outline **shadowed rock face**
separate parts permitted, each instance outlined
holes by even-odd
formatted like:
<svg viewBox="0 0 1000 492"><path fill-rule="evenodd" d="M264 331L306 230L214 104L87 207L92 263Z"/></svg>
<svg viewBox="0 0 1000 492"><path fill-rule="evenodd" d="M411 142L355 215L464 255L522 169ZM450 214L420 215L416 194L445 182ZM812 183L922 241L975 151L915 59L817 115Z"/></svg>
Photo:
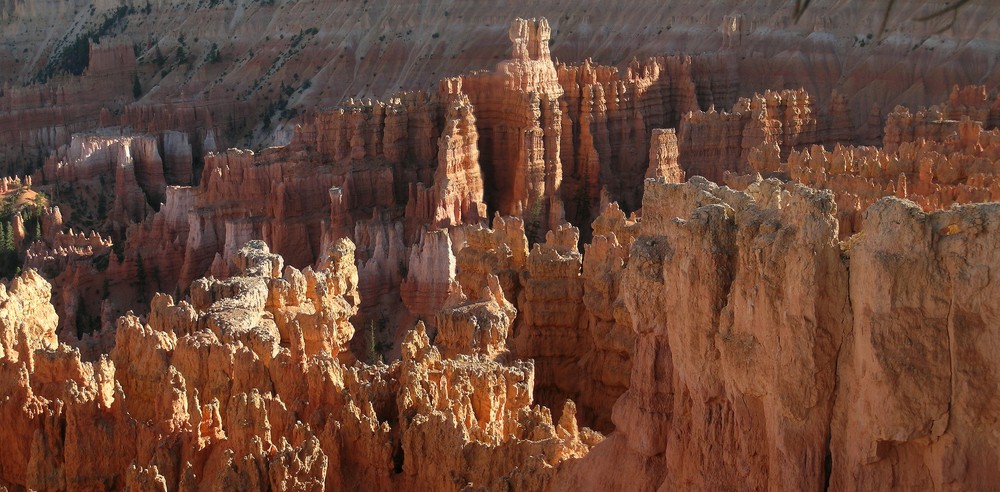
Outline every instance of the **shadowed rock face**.
<svg viewBox="0 0 1000 492"><path fill-rule="evenodd" d="M987 61L996 48L996 12L989 3L964 6L949 29L939 33L947 20L917 21L938 7L937 3L913 0L895 11L887 34L880 38L878 8L863 0L854 0L810 8L798 22L792 22L790 6L780 3L764 5L746 0L680 2L665 10L654 2L641 2L610 15L599 15L603 2L588 0L558 7L473 1L457 5L436 0L420 4L358 5L308 0L286 3L176 1L128 7L109 2L30 0L5 0L0 11L5 28L0 36L0 152L5 166L22 171L39 157L69 142L73 133L116 124L155 134L170 130L186 133L198 156L207 151L250 145L257 147L287 143L295 124L308 121L318 108L333 106L348 98L384 97L398 91L428 89L443 77L492 68L509 57L508 73L524 73L548 58L576 63L591 57L596 64L623 66L633 60L675 52L697 55L691 66L699 105L671 111L667 126L675 126L681 115L689 110L731 107L739 97L768 90L803 87L827 109L837 88L855 128L864 125L874 104L884 116L897 105L930 105L955 84L986 83L991 90L999 82ZM551 76L511 79L520 88L538 89L551 81ZM56 69L69 60L80 76L63 75ZM516 18L549 17L548 21L510 25ZM517 56L506 41L516 40ZM99 41L88 47L90 33ZM64 26L80 26L70 34Z"/></svg>
<svg viewBox="0 0 1000 492"><path fill-rule="evenodd" d="M13 453L0 461L0 489L661 490L987 489L997 482L1000 440L990 431L998 406L993 280L1000 209L984 202L1000 198L1000 100L990 96L998 81L977 62L1000 48L995 9L974 5L962 10L950 32L930 37L933 25L893 17L897 31L873 38L856 32L874 22L858 1L815 7L797 24L781 9L733 1L630 6L597 22L597 4L567 6L558 18L514 18L507 9L537 7L467 2L433 13L435 5L179 4L70 13L66 5L0 1L0 55L29 41L52 19L111 19L89 51L87 72L0 92L0 151L18 155L10 166L42 165L32 177L3 177L0 266L11 263L11 279L0 285L0 439ZM25 78L60 52L44 38L26 62L1 76ZM235 143L281 145L254 151L228 147ZM902 18L935 7L915 0ZM151 38L162 23L178 29ZM29 154L52 151L42 163Z"/></svg>

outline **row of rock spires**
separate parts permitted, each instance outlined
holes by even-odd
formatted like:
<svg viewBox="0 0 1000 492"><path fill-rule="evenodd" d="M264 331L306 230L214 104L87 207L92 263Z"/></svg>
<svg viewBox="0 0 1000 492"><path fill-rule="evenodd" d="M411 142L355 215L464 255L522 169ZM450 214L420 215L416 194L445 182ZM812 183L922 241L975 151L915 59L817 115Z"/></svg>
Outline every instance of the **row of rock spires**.
<svg viewBox="0 0 1000 492"><path fill-rule="evenodd" d="M99 115L103 126L109 118L146 132L155 127L185 132L197 143L212 129L223 142L218 148L236 144L234 127L263 127L261 108L276 102L274 91L296 85L288 107L303 115L360 94L387 94L400 87L429 87L442 76L488 65L504 47L490 39L517 13L544 14L545 5L465 5L442 20L440 8L416 9L409 5L395 5L370 17L353 15L349 7L338 5L317 14L306 9L277 9L260 4L237 16L235 5L208 6L195 2L136 9L97 4L94 10L6 2L0 11L10 22L3 61L5 85L0 92L0 133L11 137L1 157L10 157L25 149L49 151L68 143L73 133L92 129ZM923 104L955 83L996 83L985 60L993 47L992 33L974 28L995 15L987 6L963 9L957 17L969 25L931 36L940 26L900 18L891 40L870 42L866 50L862 32L874 29L863 3L855 0L807 13L801 24L790 19L791 10L776 4L748 11L737 0L720 3L707 10L692 4L665 13L651 5L639 5L617 17L595 20L585 5L570 10L548 29L511 28L520 39L519 56L547 58L550 52L581 58L589 54L602 62L624 66L632 56L671 52L710 53L692 58L692 81L701 107L730 108L738 96L773 87L805 87L824 102L833 89L839 89L853 112L866 112L876 100L883 115L896 103ZM61 25L91 25L103 16L125 14L89 48L89 66L81 77L57 77L44 84L16 87L17 83L29 83L48 60L59 59L60 49L73 40L51 30ZM289 46L291 38L322 19L341 22L338 29L324 29L298 51ZM171 26L180 11L187 17L212 12L182 26L149 29L141 25ZM439 37L403 26L417 19L441 31ZM268 144L285 142L285 127L274 134L257 133ZM378 24L383 33L358 37L349 33L366 29ZM187 67L173 56L179 46L193 63ZM530 79L512 79L511 87L532 87ZM140 81L137 102L132 97L133 81ZM213 45L218 59L207 63ZM929 13L913 9L914 18ZM269 23L275 15L285 21Z"/></svg>
<svg viewBox="0 0 1000 492"><path fill-rule="evenodd" d="M163 196L163 210L130 230L124 260L111 259L104 273L86 264L90 258L108 254L108 239L87 237L62 246L58 238L28 253L30 263L51 271L53 264L72 264L56 280L62 327L78 326L80 309L111 324L125 306L114 310L100 302L103 279L134 279L143 268L156 274L156 286L140 286L140 291L183 290L205 272L226 275L240 245L252 238L263 238L295 265L315 264L321 251L338 238L353 235L360 247L361 287L364 299L388 298L382 309L405 308L408 315L398 324L405 329L413 317L433 317L456 290L452 282L474 266L461 267L455 259L463 249L462 230L424 232L424 227L452 227L486 218L487 173L495 206L524 216L529 235L535 241L566 215L564 209L592 202L600 188L634 188L642 176L684 177L679 161L693 173L710 174L750 161L757 142L769 145L778 160L793 147L819 139L808 96L800 91L773 92L738 102L733 132L713 123L698 131L692 122L708 121L723 113L689 111L681 117L682 144L669 130L651 132L648 166L641 172L612 172L607 156L628 156L638 161L635 142L644 140L643 118L668 120L692 104L691 85L659 74L685 71L685 58L669 58L630 68L623 80L614 69L584 64L577 68L556 67L545 55L547 24L520 20L510 31L516 55L493 72L443 81L438 95L406 94L388 104L363 102L318 117L315 128L304 128L290 146L261 153L234 151L208 156L202 182L197 188L165 187L167 175L182 176L190 166L184 151L168 161L159 157L157 148L188 148L147 137L79 137L63 157L51 160L44 173L60 180L91 181L114 168L116 197L109 216L116 225L140 221ZM546 404L577 391L561 374L572 371L560 365L565 356L552 348L552 363L539 392ZM890 122L913 122L914 130L886 131L887 145L907 136L947 137L939 118L894 116ZM601 404L581 406L592 426L608 429L608 407L625 385L611 377ZM703 155L690 146L717 140L692 135L711 134L718 128L739 138L727 139L709 165L697 164ZM839 208L854 224L862 206L892 190L883 185L856 206ZM548 317L555 330L576 326L581 314L572 312ZM980 107L963 101L983 91L956 91L951 107ZM576 192L556 186L571 172L578 178ZM442 134L436 135L440 101L447 101ZM553 259L569 253L566 269L580 263L564 244ZM573 300L582 295L578 286L568 286L562 295ZM611 342L611 354L621 358L623 343ZM511 94L509 102L497 105L495 94ZM838 202L850 202L850 195L838 192ZM108 329L102 344L114 342ZM492 163L511 163L499 170ZM629 202L627 192L616 198ZM559 133L568 124L573 131ZM526 270L519 264L515 276Z"/></svg>
<svg viewBox="0 0 1000 492"><path fill-rule="evenodd" d="M804 146L799 150L789 150L787 157L782 157L783 148L776 142L759 143L746 154L746 165L756 176L727 171L723 176L723 182L741 189L767 175L781 176L812 187L830 189L836 195L841 238L845 239L862 229L862 212L883 196L896 196L913 200L925 210L945 209L955 204L995 201L1000 199L1000 185L996 180L1000 158L997 148L1000 131L992 124L985 106L973 111L974 106L956 105L962 94L980 94L985 101L985 88L978 86L954 90L948 104L913 111L899 106L889 116L882 147L836 145L831 149L818 145Z"/></svg>
<svg viewBox="0 0 1000 492"><path fill-rule="evenodd" d="M804 91L771 92L737 101L732 112L698 111L699 102L730 106L726 89L713 100L699 80L697 58L663 57L620 71L591 64L558 66L548 57L548 23L519 20L510 29L515 54L492 71L443 80L436 94L408 93L385 102L353 101L301 128L287 147L211 154L195 187L166 186L194 174L185 135L81 137L43 168L43 176L59 181L73 179L102 194L101 177L115 173L109 228L128 231L122 261L109 251L112 241L101 235L53 232L28 254L32 262L69 265L57 279L58 337L44 286L33 272L15 280L4 336L5 413L15 423L7 431L25 458L4 466L0 480L34 488L114 488L143 481L171 488L319 484L335 488L454 488L508 484L529 489L599 484L624 488L777 488L863 488L871 482L918 488L954 483L970 488L990 483L996 441L969 430L988 425L990 358L977 351L982 336L989 347L989 206L930 214L880 197L900 193L931 207L992 196L996 133L981 129L996 120L983 89L957 89L945 108L890 113L883 149L802 147L852 137L844 99L835 95L825 123ZM379 309L392 313L400 361L388 366L352 365L354 357L371 356L347 319L353 315L361 333ZM153 299L147 320L119 314L100 298L102 279L116 281L111 290L176 291ZM832 197L725 172L781 176L834 189ZM80 341L70 330L97 305L108 328ZM745 194L701 182L674 186L686 172L726 180ZM94 449L123 449L95 466L83 465ZM583 233L562 221L590 222L599 195L601 215ZM875 111L862 140L877 140L880 117ZM155 285L127 285L142 272L156 273ZM495 219L490 230L483 223L493 210L522 217ZM894 236L875 227L898 222L908 226ZM22 311L47 320L45 327L17 318ZM574 416L611 437L578 429ZM253 239L264 239L284 260L265 252ZM108 254L106 271L89 263ZM723 71L717 86L732 87Z"/></svg>
<svg viewBox="0 0 1000 492"><path fill-rule="evenodd" d="M644 131L626 132L624 137L604 137L582 124L578 133L557 133L558 113L576 115L569 89L560 97L545 60L533 59L529 49L528 58L501 66L499 73L525 76L536 91L552 90L552 94L513 91L513 102L497 103L498 85L510 81L489 73L443 82L438 98L447 109L443 134L434 135L442 104L420 94L402 96L394 110L381 103L349 104L347 109L328 114L325 130L303 131L291 146L255 154L239 150L210 156L198 188L164 188L165 203L160 212L130 230L125 261L110 260L104 278L136 278L144 256L147 270L158 272L156 283L194 289L192 281L207 271L227 277L241 244L252 238L264 238L294 265L312 265L331 243L352 232L359 245L359 289L364 299L397 298L411 317L426 317L428 324L450 329L435 317L457 294L487 284L488 276L453 283L483 267L460 260L473 233L455 225L485 219L486 183L507 183L494 201L523 216L521 236L537 221L533 239L563 218L556 197L567 198L568 190L538 201L553 189L567 169L575 169L583 194L592 196L601 180L628 175L603 172L606 152L590 153L588 148L629 148L621 154L634 158L634 139L643 139ZM581 418L598 429L611 429L611 405L627 386L630 344L626 311L616 307L607 286L628 247L624 232L613 241L595 238L596 251L608 251L606 261L590 268L574 247L580 233L556 226L552 239L530 255L515 244L484 249L512 266L497 273L508 299L521 309L513 343L516 354L538 360L537 399L556 409L567 395L578 400ZM746 142L771 143L770 171L780 172L783 153L814 138L816 122L804 93L785 91L742 101L738 141L722 153L743 159ZM145 210L121 221L127 223L148 212L149 196L161 188L153 141L111 139L116 158L93 160L111 162L116 170L116 210ZM63 273L60 314L62 323L74 326L81 302L101 296L100 277L77 261L77 268ZM650 166L622 183L660 174L676 181L683 175L675 160L685 155L670 131L651 132ZM913 131L887 132L887 148L893 135L947 139L949 126L917 118ZM601 121L611 104L580 88L581 106L591 108L585 120ZM71 241L82 251L108 255L107 240L92 235ZM115 342L113 330L102 330L100 344L79 344L87 360ZM583 65L572 80L614 79L614 71ZM631 85L588 83L593 94L616 92L619 108ZM562 153L565 135L576 135L571 140L587 152ZM689 112L681 133L694 135L690 122L712 113ZM53 245L54 258L72 257L74 249ZM322 147L321 155L335 163L326 167L316 164L316 149ZM504 172L487 167L489 162L517 164ZM100 316L110 322L118 316L102 306ZM423 230L424 225L453 226L453 230ZM963 136L961 149L977 148ZM579 157L564 167L563 154ZM488 151L490 159L482 159L479 140ZM411 161L414 155L430 158L431 162ZM581 266L594 280L580 279ZM316 203L329 204L330 210L316 209ZM693 143L712 139L685 137ZM893 115L889 121L910 121Z"/></svg>
<svg viewBox="0 0 1000 492"><path fill-rule="evenodd" d="M317 115L315 122L297 131L291 145L303 145L336 162L384 159L393 165L397 197L404 198L405 184L421 181L429 188L429 173L420 170L446 158L437 142L439 131L449 131L455 100L470 103L475 118L465 125L475 130L464 145L473 147L485 181L490 183L491 195L485 198L490 209L512 215L540 206L544 226L558 223L558 212L550 210L552 200L562 201L577 195L595 202L602 186L609 186L615 196L626 195L630 208L636 208L639 198L634 190L646 172L651 129L675 125L681 113L697 109L691 57L662 57L633 63L623 75L616 68L597 66L588 61L579 66L555 65L548 54L550 29L546 20L516 20L509 33L514 47L512 58L499 63L495 72L480 72L443 80L436 95L406 92L385 102L352 100L336 111ZM589 223L591 210L586 209L579 215ZM435 122L443 117L445 128ZM578 213L573 202L570 215Z"/></svg>
<svg viewBox="0 0 1000 492"><path fill-rule="evenodd" d="M40 149L53 150L69 143L73 134L97 127L103 110L119 110L132 100L123 95L131 94L131 78L136 68L136 60L131 45L117 43L101 45L88 44L89 71L82 77L59 76L45 84L34 84L23 88L6 85L0 93L0 153L5 163L5 174L23 172L25 162L20 169L10 164L26 155L47 154Z"/></svg>
<svg viewBox="0 0 1000 492"><path fill-rule="evenodd" d="M604 305L592 310L593 327L599 326L599 317L605 320L605 350L581 357L578 348L594 342L580 336L576 324L581 317L578 301L581 295L579 272L581 261L574 248L579 237L564 229L553 234L552 244L538 249L538 259L531 262L523 282L525 298L518 303L524 310L525 327L513 345L520 348L518 353L538 359L540 379L536 395L548 404L570 394L583 402L589 399L598 402L583 407L589 421L605 428L610 405L627 385L621 376L627 373L629 336L613 329L616 324L607 315L607 293ZM467 275L474 267L444 269L444 277L437 281L441 258L449 259L452 249L447 233L435 232L421 237L418 247L410 256L411 273L407 275L401 291L405 306L417 313L435 313L455 291L450 289L452 280L459 272ZM580 373L579 367L565 364L568 359L599 360L602 364L590 364L584 373L591 376L590 382L573 377ZM606 278L596 277L594 293L607 292ZM495 343L498 337L487 331L486 339L494 341L491 351L502 351L502 344ZM441 323L444 341L448 341L449 325ZM668 156L672 154L667 148L652 152ZM592 381L600 381L596 388L578 389L582 386L593 385ZM526 270L522 265L514 270L516 277L521 277L517 272ZM508 258L525 257L524 253L516 254L512 252ZM595 368L604 368L604 374L592 373ZM215 181L217 187L230 180L223 179ZM484 285L482 281L472 280L469 285ZM526 247L527 239L513 241ZM618 365L605 365L608 357ZM475 249L460 249L459 254L471 252ZM519 278L512 289L518 289L522 282ZM558 344L550 340L568 337ZM669 137L669 132L660 132L660 137ZM509 246L488 249L511 250ZM443 265L453 264L454 260L446 260ZM611 268L618 263L612 257ZM623 213L619 222L626 224Z"/></svg>
<svg viewBox="0 0 1000 492"><path fill-rule="evenodd" d="M356 363L346 344L355 330L347 319L358 310L358 273L348 239L331 244L318 270L289 268L257 240L234 255L233 278L196 280L185 302L158 294L146 320L130 315L119 318L112 351L89 363L78 350L56 341L56 320L45 281L30 269L0 290L0 383L7 398L0 403L0 436L16 450L0 466L0 483L31 488L317 488L457 490L466 487L526 490L695 488L756 489L980 488L996 481L997 439L987 431L998 401L991 391L998 368L989 353L997 335L992 333L998 209L990 203L928 213L901 199L883 198L864 213L864 233L840 243L833 194L767 179L742 193L696 178L685 184L646 180L642 218L627 220L609 203L581 260L574 228L560 226L528 254L516 219L495 220L494 229L471 229L459 256L493 268L462 272L471 280L436 313L437 332L432 343L422 322L406 334L400 360L389 365ZM605 438L576 424L577 405L566 403L556 422L548 408L531 404L576 385L578 398L587 398L583 382L621 378L622 397L612 398L614 430ZM566 320L589 316L589 334ZM521 319L508 299L518 292ZM626 365L607 366L612 352ZM513 288L510 270L522 269Z"/></svg>
<svg viewBox="0 0 1000 492"><path fill-rule="evenodd" d="M317 116L314 124L301 128L288 147L268 149L259 154L234 150L206 156L198 187L168 186L191 182L194 147L185 133L163 132L158 137L125 135L118 129L74 137L72 143L46 163L41 176L54 183L58 195L60 183L73 182L74 210L100 209L110 181L115 182L106 217L97 217L99 228L120 241L125 231L124 255L110 260L106 271L79 262L55 280L63 326L72 323L80 307L108 325L129 306L128 300L110 312L101 299L122 289L123 279L135 278L140 271L156 272L156 287L139 287L140 292L187 289L191 281L209 271L224 275L238 247L249 239L262 238L297 267L315 263L324 247L339 237L356 237L361 262L378 261L362 269L363 286L400 285L399 273L411 255L405 251L381 255L381 248L420 247L424 228L449 227L486 220L490 208L530 217L531 238L536 241L565 215L560 143L581 140L572 133L592 134L589 116L558 117L564 105L572 116L584 107L610 113L613 126L602 126L601 133L617 127L627 131L623 138L639 141L622 152L616 136L581 154L567 152L568 173L582 172L587 182L570 202L589 223L590 205L604 186L628 189L631 196L644 175L682 176L676 162L675 139L670 132L658 132L652 150L646 141L646 127L627 123L627 114L650 112L651 121L665 120L664 107L672 105L666 66L689 71L690 60L679 58L629 68L627 84L612 69L585 64L578 69L558 71L542 47L548 40L546 21L517 21L511 31L513 44L530 46L499 66L498 72L442 81L439 94L408 93L387 102L349 102L344 108ZM51 240L31 253L32 265L49 272L56 268L40 264L52 258L64 264L58 246ZM628 179L611 170L610 160L616 153L630 156L639 151ZM645 98L642 108L628 105L631 91ZM385 234L396 229L394 223L403 223L402 235L391 241ZM567 101L557 102L563 91L559 77L571 93ZM693 105L692 83L686 84L686 104ZM574 171L574 161L587 162L590 170ZM602 87L616 95L606 106ZM505 94L520 102L511 105L496 97ZM560 137L562 126L577 128ZM549 101L544 111L538 91Z"/></svg>
<svg viewBox="0 0 1000 492"><path fill-rule="evenodd" d="M861 211L881 196L904 192L929 208L990 197L992 165L966 136L958 147L978 160L956 167L938 156L927 185L917 179L916 164L846 167L842 177L830 180L821 173L798 171L825 164L781 164L812 159L838 162L814 146L810 153L794 150L812 142L825 142L851 134L842 98L835 97L829 125L821 125L808 95L801 91L769 92L736 102L733 112L697 111L692 59L669 56L631 65L623 76L611 67L555 65L546 55L547 23L521 20L510 29L516 53L496 70L442 81L437 94L407 93L386 102L353 101L299 129L291 145L257 153L235 150L208 155L197 187L177 187L193 176L193 146L183 133L163 132L159 137L116 135L79 135L67 149L47 162L42 176L92 189L87 207L95 207L93 196L107 193L100 179L113 179L115 190L104 228L115 235L127 230L123 256L109 254L106 236L94 244L62 244L53 236L25 253L26 264L51 274L64 334L87 317L108 328L129 307L143 311L146 298L157 290L184 292L193 280L208 272L225 276L240 245L251 239L263 239L295 266L316 265L322 251L340 237L352 237L358 246L361 291L366 302L357 321L362 325L391 313L389 341L398 345L406 328L418 317L432 318L454 290L452 282L461 272L449 255L459 255L465 242L456 226L484 222L492 209L522 216L529 242L541 242L546 232L566 219L589 224L590 209L605 188L627 211L638 207L638 185L645 176L681 181L686 173L718 177L741 189L756 181L754 176L734 177L731 172L773 174L836 190L842 238L859 230ZM922 136L945 142L959 125L943 118L951 113L991 118L984 89L955 89L947 106L917 111L917 118L900 109L890 114L886 134L886 150ZM909 151L912 161L949 152L941 149L935 153ZM681 130L650 129L650 125L671 124L677 117ZM141 273L156 280L137 287L129 283ZM587 423L607 429L606 411L599 417ZM102 271L91 261L106 254L108 268ZM107 346L114 340L106 333L96 346ZM864 178L853 176L864 167Z"/></svg>

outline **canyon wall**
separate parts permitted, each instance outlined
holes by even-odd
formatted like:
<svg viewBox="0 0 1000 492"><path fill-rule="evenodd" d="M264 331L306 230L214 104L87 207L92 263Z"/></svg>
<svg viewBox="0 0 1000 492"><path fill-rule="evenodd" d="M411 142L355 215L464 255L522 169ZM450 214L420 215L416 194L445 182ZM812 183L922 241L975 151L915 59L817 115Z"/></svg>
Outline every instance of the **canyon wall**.
<svg viewBox="0 0 1000 492"><path fill-rule="evenodd" d="M929 213L898 197L882 198L863 213L864 233L840 242L834 193L768 179L741 193L697 178L681 185L661 178L646 180L642 218L627 218L615 204L606 205L581 261L574 227L560 227L515 263L521 271L517 304L509 301L498 276L485 271L485 287L472 297L454 289L438 310L434 343L420 322L400 342L400 361L360 365L346 342L357 334L348 319L359 309L359 277L351 241L341 238L325 252L318 270L289 267L262 242L253 240L235 253L228 269L234 276L193 281L186 301L158 293L145 320L129 314L118 319L112 351L89 362L58 338L46 281L30 270L5 287L8 314L0 316L0 369L13 397L0 406L10 441L24 450L25 460L5 460L0 481L35 488L85 487L112 488L147 481L171 486L303 483L339 487L457 490L466 485L502 484L522 491L598 487L650 490L655 488L824 489L983 487L999 478L992 464L999 445L987 432L991 408L990 318L996 206L982 203ZM459 251L479 249L474 259L525 240L517 219L497 219L487 235ZM83 457L94 445L117 451L97 461ZM607 428L607 438L578 424L580 417ZM558 405L558 419L547 406L530 406L534 395Z"/></svg>
<svg viewBox="0 0 1000 492"><path fill-rule="evenodd" d="M549 16L553 20L544 50L524 50L541 56L621 67L666 53L691 55L690 65L672 67L689 73L697 105L678 97L689 83L675 70L651 98L625 87L624 105L643 105L659 97L673 98L665 114L671 127L688 110L732 107L739 96L774 89L806 89L823 109L844 106L854 129L864 126L874 106L884 116L897 105L929 105L955 85L986 84L990 90L998 86L991 55L999 43L992 27L998 13L987 4L964 5L950 24L944 16L927 21L918 20L940 7L934 0L908 0L894 11L885 33L879 33L878 7L861 0L814 6L796 20L789 5L730 0L710 4L682 1L667 9L641 2L610 16L602 14L603 3L593 0L561 7L557 16L549 6L474 2L370 5L351 1L331 5L316 1L151 2L141 5L115 1L54 3L47 0L7 0L0 9L0 85L0 135L5 135L1 156L16 161L8 171L24 172L76 133L100 126L126 126L146 132L173 130L186 133L200 154L237 145L259 148L288 142L296 124L307 123L321 108L336 105L349 98L386 97L400 91L432 89L441 78L494 67L510 51L504 40L511 18ZM581 99L589 90L582 83L574 96ZM620 93L605 80L604 94Z"/></svg>
<svg viewBox="0 0 1000 492"><path fill-rule="evenodd" d="M586 487L644 490L661 488L742 489L858 490L950 487L978 488L997 479L991 465L998 442L980 432L985 409L997 402L981 385L994 369L981 352L989 343L990 292L973 287L989 285L992 227L994 204L972 205L926 214L914 203L891 197L880 200L864 213L865 233L844 244L838 241L833 194L767 180L747 195L700 180L677 185L647 180L641 231L632 246L620 293L637 337L630 384L614 408L615 431L583 459L565 464L555 482L558 490Z"/></svg>
<svg viewBox="0 0 1000 492"><path fill-rule="evenodd" d="M567 7L559 18L513 18L507 4L227 2L89 6L82 11L40 0L0 2L0 60L5 84L0 96L0 159L8 176L0 180L0 257L10 279L0 285L0 418L0 439L15 451L0 463L0 489L262 489L463 490L668 489L725 490L984 489L997 481L992 316L997 210L1000 138L994 52L1000 50L996 9L968 3L940 33L942 20L916 21L938 4L907 0L881 34L866 2L850 1L814 6L797 22L786 5L681 2L668 9L637 4L610 16L590 1ZM39 37L70 18L62 37Z"/></svg>

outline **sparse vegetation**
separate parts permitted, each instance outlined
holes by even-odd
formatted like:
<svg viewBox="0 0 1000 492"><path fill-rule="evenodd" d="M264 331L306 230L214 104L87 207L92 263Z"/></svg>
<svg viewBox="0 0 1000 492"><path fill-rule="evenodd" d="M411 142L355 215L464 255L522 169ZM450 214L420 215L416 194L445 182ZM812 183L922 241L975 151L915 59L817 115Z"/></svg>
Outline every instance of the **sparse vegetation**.
<svg viewBox="0 0 1000 492"><path fill-rule="evenodd" d="M106 270L109 264L110 256L110 252L93 257L92 263L97 271L102 272Z"/></svg>
<svg viewBox="0 0 1000 492"><path fill-rule="evenodd" d="M927 22L951 15L950 21L938 30L935 34L940 33L949 29L953 26L957 18L958 11L971 1L969 0L958 0L953 3L946 3L941 7L921 17L914 19L920 22ZM886 0L881 22L878 32L880 38L886 30L892 12L897 0ZM811 5L812 0L795 0L793 15L794 22L798 22Z"/></svg>
<svg viewBox="0 0 1000 492"><path fill-rule="evenodd" d="M91 333L100 329L100 318L96 316L90 316L82 299L78 299L76 313L76 322L77 336L81 337L86 334Z"/></svg>
<svg viewBox="0 0 1000 492"><path fill-rule="evenodd" d="M133 73L133 82L132 91L134 99L138 99L142 96L143 92L140 80L137 73Z"/></svg>
<svg viewBox="0 0 1000 492"><path fill-rule="evenodd" d="M80 33L70 41L64 43L48 61L44 68L36 75L35 80L39 82L45 82L57 73L68 73L74 75L81 75L89 64L89 46L91 42L96 42L116 28L126 16L136 12L132 6L121 6L105 14L100 23L93 27Z"/></svg>
<svg viewBox="0 0 1000 492"><path fill-rule="evenodd" d="M13 240L13 226L9 221L4 221L0 223L0 276L7 278L13 277L20 268L16 249Z"/></svg>
<svg viewBox="0 0 1000 492"><path fill-rule="evenodd" d="M383 356L378 350L378 344L376 341L375 321L370 322L367 337L367 347L368 363L372 365L383 362Z"/></svg>
<svg viewBox="0 0 1000 492"><path fill-rule="evenodd" d="M525 231L529 244L534 244L540 242L544 239L544 231L542 225L542 214L543 210L542 203L542 197L537 197L529 201L529 207L524 211L523 216Z"/></svg>
<svg viewBox="0 0 1000 492"><path fill-rule="evenodd" d="M41 237L41 213L49 203L48 197L40 192L33 192L34 196L29 198L24 194L30 191L27 187L23 187L18 190L7 194L0 205L0 276L10 278L20 272L21 263L13 238L15 216L20 216L22 223L25 243L29 243Z"/></svg>
<svg viewBox="0 0 1000 492"><path fill-rule="evenodd" d="M136 258L136 274L134 282L134 285L137 291L137 300L141 303L144 299L144 294L146 287L147 280L143 257L140 252Z"/></svg>
<svg viewBox="0 0 1000 492"><path fill-rule="evenodd" d="M157 66L157 67L161 68L166 64L166 59L161 50L159 46L160 45L156 45L155 52L153 61Z"/></svg>
<svg viewBox="0 0 1000 492"><path fill-rule="evenodd" d="M212 43L212 44L206 56L206 63L212 64L217 63L221 61L221 55L219 51L218 47L216 43Z"/></svg>

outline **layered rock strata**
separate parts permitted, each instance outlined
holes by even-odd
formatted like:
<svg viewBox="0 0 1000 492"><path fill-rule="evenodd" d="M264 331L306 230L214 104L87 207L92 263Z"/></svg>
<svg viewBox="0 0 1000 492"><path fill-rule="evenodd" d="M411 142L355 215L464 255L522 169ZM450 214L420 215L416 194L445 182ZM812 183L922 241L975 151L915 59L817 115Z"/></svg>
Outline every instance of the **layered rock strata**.
<svg viewBox="0 0 1000 492"><path fill-rule="evenodd" d="M837 353L851 318L847 300L847 268L840 256L831 195L800 188L785 192L773 186L761 202L702 181L673 186L661 180L647 182L640 233L634 242L620 292L637 337L630 387L615 405L613 419L617 427L604 452L628 456L622 467L638 475L638 482L619 482L632 473L599 482L607 484L643 483L647 486L767 489L794 483L801 489L818 489L824 484L824 462L835 394ZM738 472L728 464L744 463ZM788 259L801 253L800 262Z"/></svg>
<svg viewBox="0 0 1000 492"><path fill-rule="evenodd" d="M946 104L913 110L894 105L978 72L981 63L914 83L950 44L912 46L897 32L843 56L833 22L855 3L844 2L812 20L820 31L797 40L798 50L773 52L792 21L725 12L720 29L692 30L676 15L669 22L701 51L721 41L725 52L648 58L615 68L590 60L570 66L552 60L553 46L581 35L556 30L545 19L516 19L506 31L514 49L493 70L446 78L431 92L402 92L383 100L351 99L333 111L303 112L299 128L271 128L294 113L268 98L261 123L252 114L270 77L307 75L313 62L284 50L269 69L251 54L229 73L204 57L185 72L154 74L160 84L143 104L125 104L121 81L147 79L133 59L151 44L89 50L91 74L59 80L73 86L114 71L118 99L99 112L101 126L132 126L148 136L115 129L75 136L39 172L62 207L42 210L35 243L20 214L11 219L13 247L56 284L50 298L44 281L31 269L7 285L0 312L0 375L2 436L20 455L0 465L0 486L37 489L195 488L465 489L470 488L752 489L987 488L996 481L990 393L992 206L955 206L997 199L998 104L984 86L955 87ZM50 87L5 88L0 96L0 133L21 120L20 146L65 143L79 117L74 106L61 115L48 104L73 104ZM337 74L399 64L400 47L364 56L352 40L317 84L337 83ZM227 108L211 99L230 88L208 82L247 74L264 73ZM239 136L241 126L256 140L289 144L262 150L203 153ZM282 82L277 92L300 103L338 96ZM304 29L289 42L321 54L329 33ZM179 105L156 103L174 84L197 89ZM975 58L992 40L965 42L952 63ZM239 18L301 10L250 5ZM5 196L31 186L32 179L0 181ZM912 56L886 70L885 58L905 48ZM882 140L883 148L815 145ZM1 18L31 9L30 3L0 9ZM770 86L811 88L763 92L753 73ZM743 191L721 188L687 174L721 180ZM765 178L774 177L831 190L822 192ZM709 18L727 7L701 6ZM611 433L607 441L579 424ZM224 138L212 122L227 120ZM969 38L961 26L947 36Z"/></svg>
<svg viewBox="0 0 1000 492"><path fill-rule="evenodd" d="M579 327L583 311L583 284L580 272L583 258L577 248L580 230L567 224L548 233L545 243L536 243L528 256L525 271L521 273L520 283L522 287L517 304L521 311L513 347L517 357L534 359L538 369L538 378L535 396L540 402L551 408L559 408L563 400L578 395L580 380L577 376L577 360L580 355L590 350L591 338Z"/></svg>

